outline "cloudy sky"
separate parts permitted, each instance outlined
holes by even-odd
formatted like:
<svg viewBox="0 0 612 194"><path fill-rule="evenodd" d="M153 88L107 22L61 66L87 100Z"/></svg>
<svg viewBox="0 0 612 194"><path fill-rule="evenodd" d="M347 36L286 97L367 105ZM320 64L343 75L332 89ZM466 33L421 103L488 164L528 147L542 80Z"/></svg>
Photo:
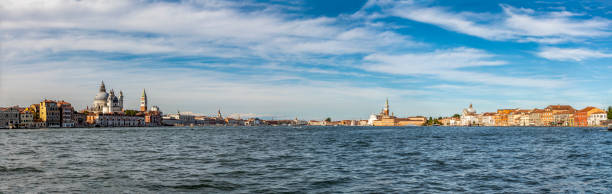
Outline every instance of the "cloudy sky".
<svg viewBox="0 0 612 194"><path fill-rule="evenodd" d="M579 108L589 105L600 107L612 104L612 3L606 0L588 1L484 1L464 0L460 1L316 0L219 1L215 0L191 1L148 1L4 0L0 7L0 106L33 104L43 99L64 99L80 109L90 105L102 79L108 88L124 91L127 108L137 109L139 97L143 88L147 90L151 104L157 105L166 113L185 111L212 114L219 108L226 114L280 118L322 119L329 116L335 119L367 119L369 114L380 111L386 97L390 100L392 112L400 116L416 115L440 116L453 114L472 103L479 112L494 111L499 108L526 108L543 107L550 104L569 104Z"/></svg>

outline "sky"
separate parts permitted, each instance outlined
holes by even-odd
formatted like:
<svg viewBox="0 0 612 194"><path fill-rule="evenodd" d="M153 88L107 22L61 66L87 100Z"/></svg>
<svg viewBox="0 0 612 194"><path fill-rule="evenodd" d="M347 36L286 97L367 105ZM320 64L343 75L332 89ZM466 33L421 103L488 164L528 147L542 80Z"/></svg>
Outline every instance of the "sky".
<svg viewBox="0 0 612 194"><path fill-rule="evenodd" d="M551 104L568 104L580 109L587 106L606 107L612 104L612 2L604 0L578 1L522 1L518 0L484 1L464 0L460 1L312 0L219 1L215 0L170 1L26 0L4 0L0 7L0 106L28 106L44 99L67 100L80 110L91 104L103 79L107 89L124 92L126 109L138 109L141 92L146 88L150 105L157 105L164 113L191 112L212 115L219 109L226 115L278 119L298 118L303 119L367 119L370 114L380 112L387 97L396 116L448 116L461 111L472 103L478 112L490 112L503 108L542 108Z"/></svg>

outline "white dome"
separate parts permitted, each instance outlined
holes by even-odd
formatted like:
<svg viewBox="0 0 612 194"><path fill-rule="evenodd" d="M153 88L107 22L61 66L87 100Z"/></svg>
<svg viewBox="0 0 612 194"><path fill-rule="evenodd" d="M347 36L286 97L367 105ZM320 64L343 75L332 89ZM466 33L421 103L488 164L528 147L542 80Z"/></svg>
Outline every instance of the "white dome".
<svg viewBox="0 0 612 194"><path fill-rule="evenodd" d="M105 100L103 101L107 100L107 99L109 95L108 93L104 92L99 92L96 96L94 100Z"/></svg>

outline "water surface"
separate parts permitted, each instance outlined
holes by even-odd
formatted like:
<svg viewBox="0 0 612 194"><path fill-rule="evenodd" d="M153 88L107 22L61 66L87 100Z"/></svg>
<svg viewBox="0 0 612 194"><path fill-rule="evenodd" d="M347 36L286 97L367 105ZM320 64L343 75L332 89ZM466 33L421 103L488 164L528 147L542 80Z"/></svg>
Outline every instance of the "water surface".
<svg viewBox="0 0 612 194"><path fill-rule="evenodd" d="M47 192L167 193L172 192L202 193L215 192L221 193L336 192L403 192L407 193L458 192L480 193L503 192L533 193L550 192L589 192L610 193L612 189L612 134L600 128L517 128L390 127L386 128L360 127L204 127L200 128L124 128L0 130L0 193Z"/></svg>

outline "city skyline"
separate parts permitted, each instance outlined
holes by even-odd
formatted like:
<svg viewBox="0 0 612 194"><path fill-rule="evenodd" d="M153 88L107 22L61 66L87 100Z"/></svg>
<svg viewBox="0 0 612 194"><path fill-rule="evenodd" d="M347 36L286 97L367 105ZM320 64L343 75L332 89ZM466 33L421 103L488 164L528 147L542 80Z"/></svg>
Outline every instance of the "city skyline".
<svg viewBox="0 0 612 194"><path fill-rule="evenodd" d="M518 1L402 1L314 1L302 2L252 1L210 1L123 1L113 2L91 1L9 1L0 9L2 36L2 65L0 74L0 106L27 105L45 98L70 101L77 110L89 105L101 79L111 88L119 88L124 91L126 107L137 110L143 86L151 98L149 104L157 104L165 112L176 110L208 114L219 110L258 117L321 119L328 117L340 119L364 119L380 110L383 100L388 97L396 115L448 116L457 113L471 103L484 113L504 108L545 107L552 104L567 104L577 107L606 107L612 103L609 75L612 71L610 3L603 1L536 2Z"/></svg>

